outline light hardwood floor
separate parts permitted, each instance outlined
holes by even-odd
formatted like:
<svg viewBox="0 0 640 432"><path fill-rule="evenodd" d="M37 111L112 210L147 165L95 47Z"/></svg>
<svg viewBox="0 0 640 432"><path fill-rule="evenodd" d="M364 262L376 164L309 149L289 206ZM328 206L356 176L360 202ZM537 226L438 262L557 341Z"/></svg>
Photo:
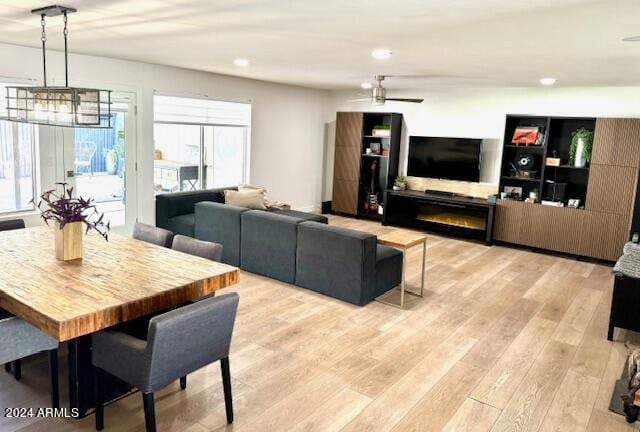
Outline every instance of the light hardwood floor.
<svg viewBox="0 0 640 432"><path fill-rule="evenodd" d="M375 302L361 308L244 271L237 287L241 299L232 348L231 361L236 422L232 427L226 427L219 365L210 366L190 376L187 391L180 391L176 382L157 396L157 409L159 431L354 431L495 431L562 431L573 432L634 431L633 427L607 409L615 380L621 375L626 353L623 341L632 336L618 329L614 344L606 340L612 284L610 267L511 248L489 246L429 234L425 299L409 297L409 309L404 311ZM15 382L5 372L0 373L0 406L48 406L46 362L37 358L24 362L22 382ZM106 408L106 431L141 431L144 427L141 397L134 395ZM84 420L0 419L0 431L93 431L93 416ZM379 234L395 229L371 222L332 216L329 223ZM421 249L415 247L408 255L408 288L420 286Z"/></svg>

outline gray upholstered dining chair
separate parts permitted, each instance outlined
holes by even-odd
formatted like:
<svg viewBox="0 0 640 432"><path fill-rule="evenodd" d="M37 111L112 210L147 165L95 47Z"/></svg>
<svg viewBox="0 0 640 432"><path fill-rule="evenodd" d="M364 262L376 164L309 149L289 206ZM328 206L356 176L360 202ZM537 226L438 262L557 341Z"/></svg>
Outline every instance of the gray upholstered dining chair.
<svg viewBox="0 0 640 432"><path fill-rule="evenodd" d="M132 238L154 244L168 248L172 247L173 236L174 236L172 231L142 223L136 223L134 226L133 234Z"/></svg>
<svg viewBox="0 0 640 432"><path fill-rule="evenodd" d="M230 425L233 421L233 413L229 364L229 351L239 299L235 292L185 306L154 317L150 321L147 341L142 340L121 332L106 330L92 335L92 360L96 370L96 430L103 430L104 424L103 373L107 372L138 388L142 392L144 405L146 430L151 432L156 431L154 393L174 381L220 359L227 421Z"/></svg>
<svg viewBox="0 0 640 432"><path fill-rule="evenodd" d="M14 376L18 381L21 377L21 371L20 360L26 357L42 352L48 352L49 356L51 391L51 403L53 408L59 408L58 363L58 341L47 335L20 318L16 317L11 317L0 320L0 363L13 364L14 368Z"/></svg>
<svg viewBox="0 0 640 432"><path fill-rule="evenodd" d="M21 229L25 229L25 223L23 219L12 219L0 221L0 231L7 231ZM8 312L4 309L0 307L0 320L6 318L14 316ZM5 369L9 372L11 368L11 364L5 364ZM16 367L19 368L19 365Z"/></svg>
<svg viewBox="0 0 640 432"><path fill-rule="evenodd" d="M185 253L203 258L212 260L217 262L221 262L223 249L222 245L217 243L204 241L181 235L176 235L173 240L172 249ZM215 296L215 292L198 298L192 299L189 303L200 301ZM186 388L186 376L181 379L181 385Z"/></svg>
<svg viewBox="0 0 640 432"><path fill-rule="evenodd" d="M176 235L173 239L172 249L175 250L192 255L219 262L221 261L223 248L222 244L204 241L181 235Z"/></svg>
<svg viewBox="0 0 640 432"><path fill-rule="evenodd" d="M6 220L0 221L0 231L6 231L20 229L24 229L25 227L25 223L23 219L13 219L9 220Z"/></svg>

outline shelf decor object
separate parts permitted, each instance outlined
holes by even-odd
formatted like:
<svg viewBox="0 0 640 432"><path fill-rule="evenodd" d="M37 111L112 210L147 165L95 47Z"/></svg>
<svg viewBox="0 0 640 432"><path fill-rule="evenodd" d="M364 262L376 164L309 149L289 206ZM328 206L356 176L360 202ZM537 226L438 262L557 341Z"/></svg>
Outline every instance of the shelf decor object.
<svg viewBox="0 0 640 432"><path fill-rule="evenodd" d="M68 81L68 59L67 44L68 29L67 24L68 14L75 13L76 9L60 6L50 6L32 10L31 13L39 15L41 19L41 33L43 64L43 87L15 86L6 87L6 101L7 119L11 121L38 124L68 127L95 127L109 128L111 121L111 96L109 90L103 90L86 88L70 87ZM64 26L63 34L64 40L65 86L47 86L46 57L46 43L47 39L45 27L47 17L63 16Z"/></svg>
<svg viewBox="0 0 640 432"><path fill-rule="evenodd" d="M583 128L581 128L572 132L572 137L569 156L570 162L574 167L583 168L590 161L592 149L594 134L593 132Z"/></svg>
<svg viewBox="0 0 640 432"><path fill-rule="evenodd" d="M104 214L100 214L97 210L93 200L73 197L73 188L66 183L58 183L62 188L62 193L57 193L55 189L44 192L41 196L37 206L41 213L41 217L48 226L51 221L55 226L54 238L56 259L63 261L68 261L82 258L83 252L83 230L89 231L94 230L108 242L108 232L110 228L110 222L104 222Z"/></svg>

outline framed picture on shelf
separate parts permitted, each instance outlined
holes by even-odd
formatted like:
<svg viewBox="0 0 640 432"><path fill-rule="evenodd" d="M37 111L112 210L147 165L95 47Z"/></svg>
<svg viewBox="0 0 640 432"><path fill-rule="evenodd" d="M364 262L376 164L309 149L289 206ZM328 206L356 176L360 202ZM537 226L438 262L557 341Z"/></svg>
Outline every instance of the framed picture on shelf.
<svg viewBox="0 0 640 432"><path fill-rule="evenodd" d="M523 191L522 187L508 186L504 186L504 192L506 195L507 199L509 199L521 201L522 199L522 195Z"/></svg>
<svg viewBox="0 0 640 432"><path fill-rule="evenodd" d="M516 127L512 140L512 144L521 145L539 145L540 141L540 135L541 131L539 126L520 126Z"/></svg>
<svg viewBox="0 0 640 432"><path fill-rule="evenodd" d="M379 143L372 143L371 142L370 147L372 154L377 155L379 155L381 151L381 144Z"/></svg>
<svg viewBox="0 0 640 432"><path fill-rule="evenodd" d="M569 199L568 202L567 207L574 208L579 208L580 204L580 199Z"/></svg>

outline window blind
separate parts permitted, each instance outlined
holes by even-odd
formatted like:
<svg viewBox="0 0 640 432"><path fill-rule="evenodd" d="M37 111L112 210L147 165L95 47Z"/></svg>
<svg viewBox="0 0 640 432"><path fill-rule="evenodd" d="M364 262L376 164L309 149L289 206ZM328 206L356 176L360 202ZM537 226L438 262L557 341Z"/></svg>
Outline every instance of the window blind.
<svg viewBox="0 0 640 432"><path fill-rule="evenodd" d="M220 101L203 99L158 95L154 95L154 122L161 122L201 125L218 125L241 126L249 127L251 123L251 104L249 103Z"/></svg>

